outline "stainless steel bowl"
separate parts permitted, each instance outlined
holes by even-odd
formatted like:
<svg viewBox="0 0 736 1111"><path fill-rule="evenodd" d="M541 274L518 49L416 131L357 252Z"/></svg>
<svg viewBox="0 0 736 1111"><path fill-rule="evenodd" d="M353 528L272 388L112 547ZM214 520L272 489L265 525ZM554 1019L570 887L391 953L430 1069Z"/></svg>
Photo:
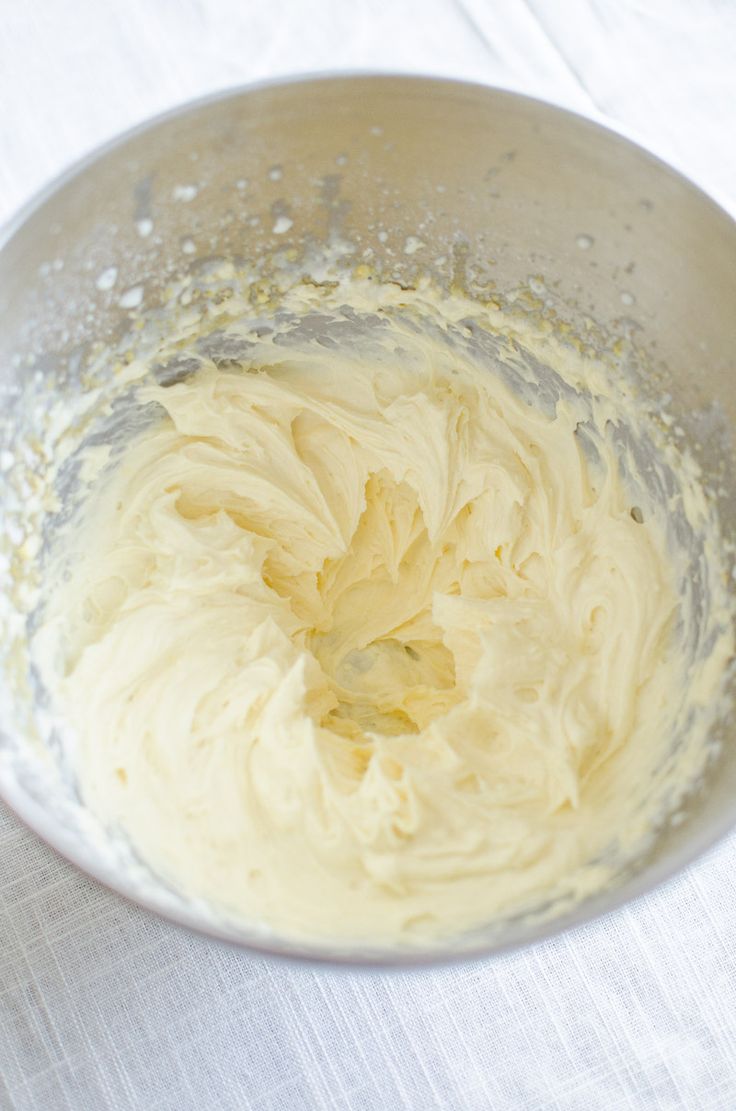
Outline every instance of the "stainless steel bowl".
<svg viewBox="0 0 736 1111"><path fill-rule="evenodd" d="M445 283L456 279L503 297L540 282L578 330L592 337L624 333L635 342L642 379L668 389L686 437L708 475L719 476L723 522L728 534L736 524L736 489L729 436L736 419L734 312L736 301L736 224L711 199L664 163L616 133L548 104L496 89L424 78L357 76L274 82L187 105L128 133L77 165L28 206L6 230L0 254L0 375L6 411L22 417L34 382L61 369L70 388L77 388L79 373L95 344L116 342L129 325L128 306L138 298L154 309L170 279L215 257L258 258L283 248L297 254L331 240L358 262L367 254L380 273L406 283L423 267ZM299 945L217 921L205 909L119 866L87 832L86 815L73 791L63 791L25 744L16 719L5 713L0 723L0 790L5 800L38 834L82 869L122 894L178 922L228 941L271 953L357 963L409 963L495 952L543 937L611 910L677 872L720 838L736 822L736 748L724 725L722 753L677 822L663 829L654 848L618 885L548 923L513 923L464 943L416 953L346 949L328 944Z"/></svg>

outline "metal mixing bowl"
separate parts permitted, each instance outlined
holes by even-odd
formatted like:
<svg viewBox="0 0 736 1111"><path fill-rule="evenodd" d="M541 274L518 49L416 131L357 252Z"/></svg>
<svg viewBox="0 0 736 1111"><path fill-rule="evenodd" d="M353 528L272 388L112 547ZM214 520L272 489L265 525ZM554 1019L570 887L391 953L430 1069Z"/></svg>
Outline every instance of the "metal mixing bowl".
<svg viewBox="0 0 736 1111"><path fill-rule="evenodd" d="M21 415L33 381L62 369L71 389L95 343L115 343L130 324L130 305L156 307L170 279L215 257L257 258L282 250L295 256L329 240L357 262L366 258L383 275L408 283L424 268L446 283L457 279L501 298L531 290L564 311L576 329L593 337L622 334L637 347L640 375L668 391L684 433L708 476L719 476L721 511L727 533L736 521L736 491L728 431L736 421L734 310L736 303L736 223L693 184L633 143L597 124L535 100L489 88L422 78L355 76L267 84L188 105L132 131L78 164L28 206L5 231L0 258L0 376L6 407ZM653 850L616 886L548 923L513 923L468 942L414 954L348 949L329 944L299 945L217 921L205 909L131 871L122 870L86 832L84 810L74 792L64 792L24 744L16 722L4 713L0 738L0 789L6 802L44 839L85 871L117 891L181 924L262 951L340 961L402 963L497 951L546 936L612 909L677 872L715 842L736 820L736 752L724 725L722 753L676 823L663 829Z"/></svg>

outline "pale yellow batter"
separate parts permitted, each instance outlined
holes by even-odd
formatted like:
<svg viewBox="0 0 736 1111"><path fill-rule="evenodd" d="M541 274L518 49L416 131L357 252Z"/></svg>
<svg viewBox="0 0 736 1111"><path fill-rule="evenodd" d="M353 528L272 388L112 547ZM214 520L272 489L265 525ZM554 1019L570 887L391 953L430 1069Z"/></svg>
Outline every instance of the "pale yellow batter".
<svg viewBox="0 0 736 1111"><path fill-rule="evenodd" d="M592 405L569 391L543 410L434 333L403 322L400 300L412 306L412 294L384 293L387 327L379 351L259 340L255 355L217 368L204 356L189 377L170 386L141 386L139 399L158 404L157 419L129 448L112 478L100 483L74 541L71 580L58 586L50 619L65 664L58 698L79 739L76 760L84 798L107 823L122 826L144 858L185 891L286 933L384 941L449 934L551 899L579 897L604 885L652 823L650 797L683 696L684 664L675 641L679 587L653 507L621 480L611 430L616 405L600 393L601 370L550 346L557 373L575 387L586 372L599 400ZM690 670L702 701L714 684ZM516 343L509 340L500 358L513 361Z"/></svg>

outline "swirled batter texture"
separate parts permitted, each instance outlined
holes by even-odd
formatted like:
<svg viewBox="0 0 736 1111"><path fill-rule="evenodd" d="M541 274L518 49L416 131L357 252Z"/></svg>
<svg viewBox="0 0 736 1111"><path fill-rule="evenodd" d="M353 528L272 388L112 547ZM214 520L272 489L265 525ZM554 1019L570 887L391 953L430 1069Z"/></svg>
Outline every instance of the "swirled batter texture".
<svg viewBox="0 0 736 1111"><path fill-rule="evenodd" d="M416 321L406 328L395 305L367 354L334 343L257 341L250 354L215 363L199 351L184 380L139 389L149 423L90 502L69 581L56 591L65 622L63 703L78 738L76 761L85 799L108 823L121 825L144 858L183 889L233 913L293 934L389 940L451 933L560 897L578 897L608 882L616 852L647 829L649 784L666 748L683 674L673 634L678 612L677 586L649 505L622 478L608 402L590 408L577 383L559 390L554 404L538 407L494 372Z"/></svg>

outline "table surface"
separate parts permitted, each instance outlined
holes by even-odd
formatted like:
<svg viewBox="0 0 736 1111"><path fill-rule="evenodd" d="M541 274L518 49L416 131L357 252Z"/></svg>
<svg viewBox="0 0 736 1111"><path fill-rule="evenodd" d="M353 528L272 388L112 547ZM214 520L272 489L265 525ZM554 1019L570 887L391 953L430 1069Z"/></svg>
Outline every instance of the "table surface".
<svg viewBox="0 0 736 1111"><path fill-rule="evenodd" d="M256 959L187 934L136 909L75 872L0 806L0 1108L27 1111L312 1109L485 1108L529 1111L663 1108L699 1111L736 1108L736 836L666 887L605 919L518 954L452 969L393 975L337 972ZM0 41L0 222L69 162L133 123L191 97L268 76L339 69L374 69L432 73L516 88L617 121L736 209L736 4L731 0L370 0L126 0L125 4L41 1L5 7Z"/></svg>

